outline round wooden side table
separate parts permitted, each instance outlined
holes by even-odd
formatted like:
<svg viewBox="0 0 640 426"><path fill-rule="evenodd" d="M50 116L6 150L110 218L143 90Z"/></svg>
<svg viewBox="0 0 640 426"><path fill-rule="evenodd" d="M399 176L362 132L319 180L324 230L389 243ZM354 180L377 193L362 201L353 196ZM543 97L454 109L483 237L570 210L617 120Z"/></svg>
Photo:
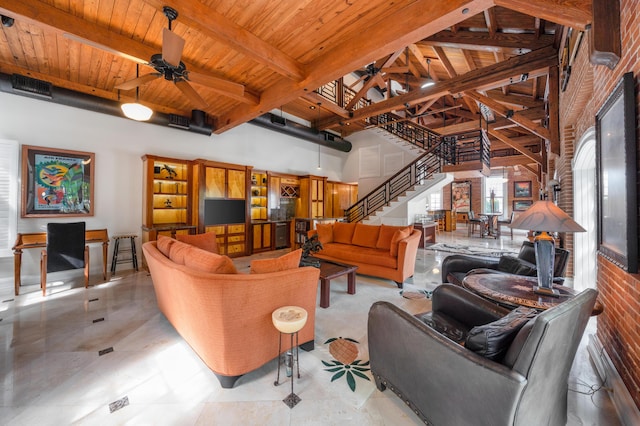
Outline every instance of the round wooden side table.
<svg viewBox="0 0 640 426"><path fill-rule="evenodd" d="M463 287L481 296L502 306L513 309L519 306L524 306L542 311L557 305L575 296L578 293L573 289L565 286L554 284L553 287L559 291L559 297L552 297L534 293L533 286L538 284L537 278L525 276L509 274L471 274L466 276L462 282ZM603 310L603 305L597 299L592 312L592 316L599 315Z"/></svg>
<svg viewBox="0 0 640 426"><path fill-rule="evenodd" d="M282 334L289 334L290 338L290 350L285 354L284 361L287 374L291 379L291 392L283 401L289 408L293 408L302 399L294 393L293 384L294 381L293 372L294 363L297 367L297 373L298 379L300 378L299 363L299 351L298 332L303 328L307 321L308 316L307 311L303 308L295 306L285 306L275 310L272 314L272 321L276 329L280 332L279 337L278 354L278 363L277 378L273 385L278 386L279 382L281 360L282 342ZM294 344L294 335L295 337L295 347Z"/></svg>

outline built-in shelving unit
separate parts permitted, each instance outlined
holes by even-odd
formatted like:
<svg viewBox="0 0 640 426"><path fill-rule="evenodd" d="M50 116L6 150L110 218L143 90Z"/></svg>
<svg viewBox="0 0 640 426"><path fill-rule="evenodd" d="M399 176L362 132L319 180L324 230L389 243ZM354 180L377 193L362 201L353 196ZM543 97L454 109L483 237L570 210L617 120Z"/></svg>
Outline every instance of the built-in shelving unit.
<svg viewBox="0 0 640 426"><path fill-rule="evenodd" d="M251 175L251 192L250 196L251 208L251 220L268 220L268 208L267 210L268 202L268 177L267 173L261 172L253 172Z"/></svg>

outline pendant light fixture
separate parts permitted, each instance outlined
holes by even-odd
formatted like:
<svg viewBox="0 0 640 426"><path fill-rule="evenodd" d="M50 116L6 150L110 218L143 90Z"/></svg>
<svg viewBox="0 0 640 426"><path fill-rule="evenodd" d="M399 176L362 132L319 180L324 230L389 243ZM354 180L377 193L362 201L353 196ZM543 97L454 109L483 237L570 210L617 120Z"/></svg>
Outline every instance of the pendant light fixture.
<svg viewBox="0 0 640 426"><path fill-rule="evenodd" d="M319 143L318 145L318 159L317 170L321 170L321 154L320 149L321 147ZM319 126L320 118L320 109L321 103L319 102L317 103L318 107L318 117L316 125L318 132L320 132Z"/></svg>
<svg viewBox="0 0 640 426"><path fill-rule="evenodd" d="M421 86L422 89L435 85L435 80L432 79L430 75L430 63L431 61L428 57L427 59L428 69L427 73L427 77Z"/></svg>
<svg viewBox="0 0 640 426"><path fill-rule="evenodd" d="M149 108L139 103L139 87L136 87L136 103L125 103L121 105L121 109L126 117L138 121L147 121L152 117L153 111ZM136 64L136 78L140 77L139 76L139 66L140 65Z"/></svg>

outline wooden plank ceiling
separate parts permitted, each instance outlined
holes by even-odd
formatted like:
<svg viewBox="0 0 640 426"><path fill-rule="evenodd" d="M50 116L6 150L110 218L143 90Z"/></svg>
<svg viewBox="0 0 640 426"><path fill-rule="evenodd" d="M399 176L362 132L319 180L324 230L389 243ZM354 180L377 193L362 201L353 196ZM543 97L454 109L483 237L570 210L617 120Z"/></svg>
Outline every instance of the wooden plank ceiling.
<svg viewBox="0 0 640 426"><path fill-rule="evenodd" d="M558 146L557 117L548 117L548 111L557 111L557 97L548 95L559 79L558 65L566 27L582 32L591 23L591 1L457 0L445 1L421 0L321 0L0 0L0 14L14 19L13 26L3 25L0 31L0 73L21 74L50 82L55 86L112 100L132 100L136 90L118 91L116 86L136 78L136 63L142 76L157 72L148 65L153 55L163 52L163 30L170 26L162 8L169 5L179 13L170 30L185 41L180 60L184 63L186 79L198 95L190 95L169 79L149 75L139 87L140 102L157 111L190 116L192 108L206 111L216 133L221 133L274 109L281 109L321 127L346 135L363 128L365 117L391 110L444 135L479 126L480 102L492 110L497 119L489 128L493 149L513 148L524 152L515 163L532 165L543 160L541 156L522 148L548 139L554 152ZM376 101L370 106L353 110L332 105L314 92L318 87L342 77L360 97ZM426 90L421 87L428 75L437 82ZM320 111L309 108L321 103Z"/></svg>

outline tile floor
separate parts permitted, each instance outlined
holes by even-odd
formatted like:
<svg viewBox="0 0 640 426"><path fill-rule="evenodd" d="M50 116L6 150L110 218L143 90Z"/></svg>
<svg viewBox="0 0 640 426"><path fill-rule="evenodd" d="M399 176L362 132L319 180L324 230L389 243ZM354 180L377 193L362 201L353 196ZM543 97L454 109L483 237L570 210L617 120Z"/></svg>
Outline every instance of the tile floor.
<svg viewBox="0 0 640 426"><path fill-rule="evenodd" d="M59 275L61 282L50 284L50 294L43 299L36 284L23 286L20 296L14 298L12 281L0 281L0 425L60 425L67 424L110 425L128 424L179 425L288 425L296 424L319 425L414 425L420 422L392 392L377 392L374 386L361 380L356 393L349 391L344 380L330 381L331 375L320 362L328 354L322 345L329 337L348 336L360 342L360 353L366 355L366 317L369 306L376 300L388 300L413 313L429 310L430 301L405 299L392 282L358 275L356 295L346 295L346 279L332 281L330 308L317 310L316 351L300 354L301 379L295 382L295 391L303 400L291 410L281 401L289 392L289 385L273 386L277 365L275 360L240 379L234 389L223 390L216 379L158 311L150 278L145 272L119 271L109 282L84 289L78 272L67 276ZM588 396L591 385L599 383L584 345L579 350L570 381L568 425L616 425L620 423L605 389ZM419 250L415 276L409 282L426 289L432 289L440 283L439 264L448 253ZM497 240L474 238L469 242L464 227L453 233L440 233L438 241L518 249L524 236L517 233L513 241L507 236ZM250 257L234 260L240 270L247 269ZM595 317L586 333L595 332ZM271 252L260 256L277 256L279 252ZM92 283L99 282L100 276L93 276Z"/></svg>

